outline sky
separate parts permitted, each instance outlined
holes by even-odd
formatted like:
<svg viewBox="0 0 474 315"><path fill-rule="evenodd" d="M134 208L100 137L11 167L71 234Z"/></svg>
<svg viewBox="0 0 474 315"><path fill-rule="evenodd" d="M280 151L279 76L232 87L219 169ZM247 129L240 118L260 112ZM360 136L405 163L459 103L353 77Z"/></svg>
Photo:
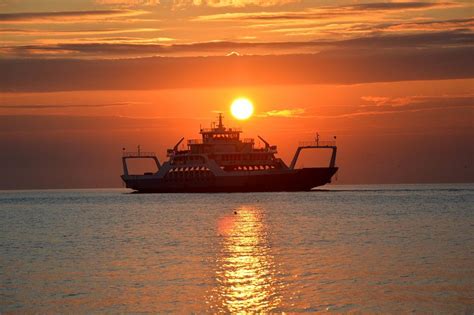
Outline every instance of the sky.
<svg viewBox="0 0 474 315"><path fill-rule="evenodd" d="M280 156L289 163L299 141L313 140L316 132L328 140L337 135L339 173L334 183L346 184L474 182L474 110L474 6L471 1L206 0L0 0L0 189L115 187L121 187L121 148L133 149L139 144L147 151L155 151L161 160L165 160L165 152L181 138L198 138L199 126L208 126L220 111L225 113L225 125L243 127L245 138L261 136L278 146ZM229 105L236 97L248 97L255 106L254 116L246 121L236 121L229 113ZM302 156L301 167L323 162L320 157Z"/></svg>

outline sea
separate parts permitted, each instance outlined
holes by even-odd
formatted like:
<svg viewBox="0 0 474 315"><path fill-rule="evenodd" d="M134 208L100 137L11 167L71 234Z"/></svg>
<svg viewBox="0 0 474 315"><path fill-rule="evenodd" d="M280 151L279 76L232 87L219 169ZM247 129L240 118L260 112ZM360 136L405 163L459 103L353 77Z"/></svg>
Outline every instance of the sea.
<svg viewBox="0 0 474 315"><path fill-rule="evenodd" d="M292 313L296 312L349 313L421 313L474 314L474 184L437 184L433 185L414 185L326 186L311 192L192 194L135 194L123 189L0 191L0 313L200 313Z"/></svg>

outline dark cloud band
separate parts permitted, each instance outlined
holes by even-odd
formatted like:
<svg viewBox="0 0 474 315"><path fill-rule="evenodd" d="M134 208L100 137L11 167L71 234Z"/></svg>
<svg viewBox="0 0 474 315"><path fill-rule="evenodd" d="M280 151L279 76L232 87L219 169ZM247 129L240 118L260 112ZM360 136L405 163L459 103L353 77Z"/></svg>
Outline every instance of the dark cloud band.
<svg viewBox="0 0 474 315"><path fill-rule="evenodd" d="M163 57L111 60L66 60L62 59L50 60L30 59L0 60L0 91L7 92L42 91L97 90L141 90L178 88L220 87L277 84L353 84L357 83L468 78L474 78L474 66L472 59L474 48L469 47L451 48L399 49L382 50L366 49L344 50L346 49L330 50L318 54L266 56L212 57L189 57L175 58Z"/></svg>
<svg viewBox="0 0 474 315"><path fill-rule="evenodd" d="M117 15L121 16L124 15L133 15L139 13L138 11L128 10L120 10L99 10L77 11L68 11L46 12L34 12L12 13L4 13L0 14L0 22L24 22L40 20L63 19L71 18L92 17L112 16Z"/></svg>

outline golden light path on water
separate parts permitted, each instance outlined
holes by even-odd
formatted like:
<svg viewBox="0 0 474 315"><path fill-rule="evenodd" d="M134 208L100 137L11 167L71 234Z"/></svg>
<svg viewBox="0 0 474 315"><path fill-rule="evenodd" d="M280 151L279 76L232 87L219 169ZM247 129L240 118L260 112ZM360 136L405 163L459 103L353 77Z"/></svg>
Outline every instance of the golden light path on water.
<svg viewBox="0 0 474 315"><path fill-rule="evenodd" d="M281 298L278 293L279 287L275 277L276 273L274 259L270 252L270 248L267 237L267 233L263 213L257 208L244 206L237 209L233 214L221 218L218 223L218 230L222 238L221 245L221 250L217 258L216 279L218 285L209 296L209 303L212 311L239 313L244 312L264 312L274 310L281 302Z"/></svg>

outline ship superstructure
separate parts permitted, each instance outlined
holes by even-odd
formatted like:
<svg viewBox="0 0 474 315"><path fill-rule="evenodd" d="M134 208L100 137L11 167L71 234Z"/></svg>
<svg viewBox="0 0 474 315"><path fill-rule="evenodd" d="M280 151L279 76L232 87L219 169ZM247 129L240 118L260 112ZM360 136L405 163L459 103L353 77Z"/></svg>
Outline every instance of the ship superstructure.
<svg viewBox="0 0 474 315"><path fill-rule="evenodd" d="M188 140L186 149L179 149L184 137L172 148L167 150L167 156L169 160L161 164L155 154L151 152L141 152L140 148L135 152L124 152L122 157L124 174L122 178L127 187L139 192L237 192L260 191L305 191L330 182L333 175L337 172L336 161L337 148L334 141L319 141L319 137L313 142L300 144L289 167L283 160L275 156L277 152L277 147L268 143L261 136L257 136L266 145L262 148L256 148L254 139L241 139L242 130L238 128L226 128L223 123L223 115L219 114L218 123L209 128L200 128L201 139L194 139ZM328 167L305 168L295 169L300 152L304 149L332 149L331 159ZM128 171L127 159L154 159L158 171L139 175L131 175Z"/></svg>

